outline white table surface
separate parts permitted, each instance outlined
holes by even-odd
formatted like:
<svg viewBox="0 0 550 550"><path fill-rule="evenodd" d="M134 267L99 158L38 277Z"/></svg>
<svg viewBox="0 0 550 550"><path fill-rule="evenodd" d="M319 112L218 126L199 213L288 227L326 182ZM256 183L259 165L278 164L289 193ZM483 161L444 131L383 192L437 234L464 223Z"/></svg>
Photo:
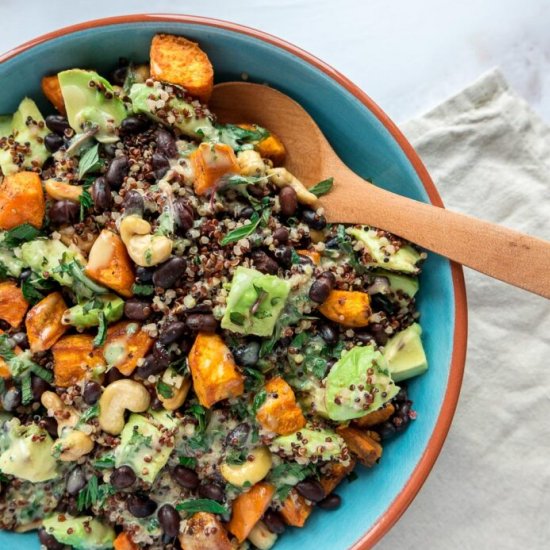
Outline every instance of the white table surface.
<svg viewBox="0 0 550 550"><path fill-rule="evenodd" d="M175 12L209 16L230 20L261 29L281 37L311 52L332 65L361 87L398 123L419 115L462 88L490 68L498 65L512 87L525 97L546 122L550 122L550 3L546 0L459 0L454 2L397 0L251 0L224 2L213 0L180 1L176 0L66 0L0 0L0 51L5 51L33 37L67 25L90 19L130 13L159 12ZM410 538L419 540L417 529L433 523L440 534L462 517L460 496L436 495L427 487L397 525L378 547L382 550L401 547ZM453 461L447 456L433 474L439 477L452 476ZM457 548L451 544L430 544L430 537L423 540L422 548L441 550ZM510 527L509 537L510 547L522 547L520 534ZM500 516L499 504L495 503L487 513L487 528L494 524L491 519ZM474 536L469 536L465 547L477 550ZM501 519L499 525L506 530L506 522Z"/></svg>

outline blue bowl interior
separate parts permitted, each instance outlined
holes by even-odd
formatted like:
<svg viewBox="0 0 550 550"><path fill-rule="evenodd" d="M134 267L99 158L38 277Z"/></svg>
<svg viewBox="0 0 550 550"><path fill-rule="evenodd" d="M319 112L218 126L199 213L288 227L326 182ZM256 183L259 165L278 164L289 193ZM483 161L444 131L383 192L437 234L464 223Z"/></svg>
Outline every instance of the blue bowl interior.
<svg viewBox="0 0 550 550"><path fill-rule="evenodd" d="M289 52L255 38L222 29L194 24L152 22L114 25L82 31L41 44L0 65L0 113L12 112L25 94L37 100L44 113L52 110L40 91L40 77L68 67L93 67L103 72L114 68L119 57L140 61L147 60L151 37L158 31L180 34L199 42L213 61L217 80L238 80L245 71L252 81L269 83L295 98L310 112L342 159L359 174L390 190L427 202L427 195L419 178L400 147L379 120L354 96L322 72ZM453 344L454 316L454 295L449 261L432 254L427 261L422 275L419 302L425 345L430 367L428 373L408 384L418 418L406 433L385 445L382 462L371 470L358 468L359 479L352 483L344 482L338 490L345 504L334 512L315 511L305 529L294 529L283 536L277 546L278 550L330 548L336 550L347 548L371 528L402 490L425 450L439 415L448 379ZM24 550L39 548L35 534L20 535L0 532L0 548Z"/></svg>

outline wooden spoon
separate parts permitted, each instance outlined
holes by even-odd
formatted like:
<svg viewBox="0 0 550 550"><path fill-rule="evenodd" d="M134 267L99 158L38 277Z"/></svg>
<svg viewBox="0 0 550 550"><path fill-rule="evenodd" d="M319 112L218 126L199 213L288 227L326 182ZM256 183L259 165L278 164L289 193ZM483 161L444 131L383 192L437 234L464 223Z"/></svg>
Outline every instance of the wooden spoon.
<svg viewBox="0 0 550 550"><path fill-rule="evenodd" d="M305 184L310 185L334 176L334 186L331 192L320 200L329 222L371 225L388 231L457 262L495 278L550 299L550 243L491 223L391 193L366 181L349 169L338 157L312 118L299 104L279 91L263 85L240 82L229 82L216 85L209 105L222 122L254 122L272 131L281 138L287 149L286 168Z"/></svg>

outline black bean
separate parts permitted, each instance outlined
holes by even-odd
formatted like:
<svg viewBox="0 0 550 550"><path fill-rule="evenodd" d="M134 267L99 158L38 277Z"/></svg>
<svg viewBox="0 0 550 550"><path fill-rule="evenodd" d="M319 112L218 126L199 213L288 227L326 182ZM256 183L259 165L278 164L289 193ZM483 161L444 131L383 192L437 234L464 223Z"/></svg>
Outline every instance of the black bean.
<svg viewBox="0 0 550 550"><path fill-rule="evenodd" d="M288 242L289 236L289 232L287 228L282 226L273 231L272 236L276 241L281 244L285 244Z"/></svg>
<svg viewBox="0 0 550 550"><path fill-rule="evenodd" d="M51 388L50 384L41 378L37 376L33 375L31 379L31 386L34 400L39 401L41 397L44 392L50 390Z"/></svg>
<svg viewBox="0 0 550 550"><path fill-rule="evenodd" d="M174 136L168 131L164 129L160 129L156 131L157 152L162 154L169 158L173 158L177 156L178 152L177 145Z"/></svg>
<svg viewBox="0 0 550 550"><path fill-rule="evenodd" d="M113 187L118 189L122 184L126 175L127 175L129 168L129 162L127 156L122 156L114 158L109 164L106 175L106 181Z"/></svg>
<svg viewBox="0 0 550 550"><path fill-rule="evenodd" d="M319 507L326 510L333 510L339 508L341 504L341 497L335 493L329 495L324 499L318 503Z"/></svg>
<svg viewBox="0 0 550 550"><path fill-rule="evenodd" d="M163 327L159 335L159 340L162 344L167 345L171 344L182 338L186 332L187 328L185 323L180 321L175 321L167 324Z"/></svg>
<svg viewBox="0 0 550 550"><path fill-rule="evenodd" d="M400 306L396 302L392 302L392 300L382 294L375 294L371 296L371 304L373 311L383 311L391 316L396 313Z"/></svg>
<svg viewBox="0 0 550 550"><path fill-rule="evenodd" d="M60 136L54 133L52 133L45 136L44 141L44 145L49 152L54 153L60 149L64 144L64 139Z"/></svg>
<svg viewBox="0 0 550 550"><path fill-rule="evenodd" d="M323 215L319 215L313 210L306 208L301 212L301 217L304 223L305 223L311 228L317 230L321 230L325 228L327 223L326 219Z"/></svg>
<svg viewBox="0 0 550 550"><path fill-rule="evenodd" d="M63 137L65 130L69 130L71 129L67 118L61 115L50 115L45 118L45 122L48 129L57 134Z"/></svg>
<svg viewBox="0 0 550 550"><path fill-rule="evenodd" d="M292 264L292 248L288 246L281 246L276 249L274 253L275 259L280 263L282 267L286 268L290 268Z"/></svg>
<svg viewBox="0 0 550 550"><path fill-rule="evenodd" d="M318 502L324 499L326 495L323 487L320 482L315 479L310 478L305 480L298 483L295 487L296 491L305 498L313 502Z"/></svg>
<svg viewBox="0 0 550 550"><path fill-rule="evenodd" d="M49 219L53 224L58 225L74 224L79 220L80 208L78 204L69 200L59 200L52 204L49 209Z"/></svg>
<svg viewBox="0 0 550 550"><path fill-rule="evenodd" d="M378 345L383 346L388 342L389 336L385 331L384 325L377 323L370 323L370 330L374 337Z"/></svg>
<svg viewBox="0 0 550 550"><path fill-rule="evenodd" d="M134 190L130 190L125 195L123 203L124 212L125 216L136 215L142 218L144 210L144 200L142 196L138 191Z"/></svg>
<svg viewBox="0 0 550 550"><path fill-rule="evenodd" d="M397 431L395 425L390 421L386 421L376 428L379 434L383 440L389 439L395 435Z"/></svg>
<svg viewBox="0 0 550 550"><path fill-rule="evenodd" d="M79 508L77 498L73 496L72 496L68 498L67 505L67 513L75 517L79 515L79 514L83 511Z"/></svg>
<svg viewBox="0 0 550 550"><path fill-rule="evenodd" d="M91 188L91 196L94 203L94 208L96 212L100 213L111 209L113 201L111 189L109 185L104 177L97 177Z"/></svg>
<svg viewBox="0 0 550 550"><path fill-rule="evenodd" d="M86 404L91 406L95 404L99 399L101 395L102 391L101 386L99 383L92 381L88 381L85 385L83 391L83 398Z"/></svg>
<svg viewBox="0 0 550 550"><path fill-rule="evenodd" d="M136 474L130 466L124 465L114 469L110 477L110 482L113 487L118 490L125 489L130 487L136 482L137 478Z"/></svg>
<svg viewBox="0 0 550 550"><path fill-rule="evenodd" d="M38 535L40 543L45 546L47 550L62 550L66 547L62 543L58 542L56 538L52 535L47 533L46 528L40 528L38 531Z"/></svg>
<svg viewBox="0 0 550 550"><path fill-rule="evenodd" d="M285 523L280 513L274 510L269 509L265 513L263 517L263 521L268 529L273 533L277 534L281 534L285 531L286 527Z"/></svg>
<svg viewBox="0 0 550 550"><path fill-rule="evenodd" d="M120 128L121 133L125 135L141 133L147 129L149 125L149 121L144 117L131 115L122 121Z"/></svg>
<svg viewBox="0 0 550 550"><path fill-rule="evenodd" d="M151 315L153 311L150 303L146 301L142 300L138 298L130 298L125 302L124 307L124 314L128 319L138 321L144 321L148 319Z"/></svg>
<svg viewBox="0 0 550 550"><path fill-rule="evenodd" d="M331 325L323 324L318 329L320 335L327 344L331 345L335 345L338 341L338 331L334 329Z"/></svg>
<svg viewBox="0 0 550 550"><path fill-rule="evenodd" d="M170 504L165 504L158 510L157 515L160 524L163 530L164 534L170 537L176 537L179 532L180 520L180 516L176 509Z"/></svg>
<svg viewBox="0 0 550 550"><path fill-rule="evenodd" d="M118 380L125 378L125 376L115 367L111 367L107 372L104 381L104 385L106 386Z"/></svg>
<svg viewBox="0 0 550 550"><path fill-rule="evenodd" d="M123 86L127 77L129 68L128 64L123 66L119 67L114 70L111 75L111 79L110 79L112 83L118 86Z"/></svg>
<svg viewBox="0 0 550 550"><path fill-rule="evenodd" d="M252 218L251 217L254 213L255 212L253 208L249 206L247 206L240 210L238 216L242 218L248 219Z"/></svg>
<svg viewBox="0 0 550 550"><path fill-rule="evenodd" d="M313 301L319 303L323 303L328 297L332 289L334 284L332 279L322 274L318 279L314 281L309 291L309 298Z"/></svg>
<svg viewBox="0 0 550 550"><path fill-rule="evenodd" d="M221 486L216 483L212 482L213 483L208 483L202 484L199 488L198 492L201 497L211 499L220 502L222 502L224 498L224 490Z"/></svg>
<svg viewBox="0 0 550 550"><path fill-rule="evenodd" d="M174 467L171 474L175 482L182 487L189 489L196 489L199 485L200 481L198 476L195 471L189 468L179 465Z"/></svg>
<svg viewBox="0 0 550 550"><path fill-rule="evenodd" d="M227 446L241 448L245 445L250 432L250 425L246 423L241 423L228 433L225 441Z"/></svg>
<svg viewBox="0 0 550 550"><path fill-rule="evenodd" d="M107 144L103 144L102 148L107 158L114 158L116 154L117 150L117 148L115 144L111 143Z"/></svg>
<svg viewBox="0 0 550 550"><path fill-rule="evenodd" d="M139 266L136 270L136 279L141 283L149 283L153 281L154 268L150 268Z"/></svg>
<svg viewBox="0 0 550 550"><path fill-rule="evenodd" d="M254 250L251 255L256 269L261 272L273 275L277 273L279 267L276 261L263 251L259 250Z"/></svg>
<svg viewBox="0 0 550 550"><path fill-rule="evenodd" d="M180 257L173 257L158 267L156 269L153 275L153 282L155 286L167 289L172 287L184 273L186 269L186 261Z"/></svg>
<svg viewBox="0 0 550 550"><path fill-rule="evenodd" d="M130 513L134 516L138 518L143 518L147 517L151 515L156 511L157 507L157 503L152 500L147 496L143 494L130 494L127 500L127 508Z"/></svg>
<svg viewBox="0 0 550 550"><path fill-rule="evenodd" d="M145 379L152 375L156 375L159 374L165 370L167 365L161 362L158 362L152 354L145 356L143 365L136 368L135 374L138 378Z"/></svg>
<svg viewBox="0 0 550 550"><path fill-rule="evenodd" d="M52 438L57 439L58 437L58 425L56 419L52 417L44 417L40 422L41 424L44 428L52 437Z"/></svg>
<svg viewBox="0 0 550 550"><path fill-rule="evenodd" d="M400 382L400 389L398 393L395 397L395 401L398 402L408 401L408 390L407 386Z"/></svg>
<svg viewBox="0 0 550 550"><path fill-rule="evenodd" d="M297 209L298 204L296 191L290 186L287 186L282 188L279 192L280 211L283 217L290 217L294 215Z"/></svg>
<svg viewBox="0 0 550 550"><path fill-rule="evenodd" d="M370 331L369 329L361 328L354 330L355 336L359 341L365 344L368 344L376 341L373 335Z"/></svg>
<svg viewBox="0 0 550 550"><path fill-rule="evenodd" d="M170 163L168 158L164 155L160 153L155 152L152 157L152 165L155 175L155 179L161 179L168 171L170 167Z"/></svg>
<svg viewBox="0 0 550 550"><path fill-rule="evenodd" d="M334 237L325 242L325 248L334 249L338 249L340 244L339 239L336 237Z"/></svg>
<svg viewBox="0 0 550 550"><path fill-rule="evenodd" d="M77 495L81 489L82 489L86 486L87 482L85 475L80 467L77 467L71 471L67 478L66 485L66 490L69 495Z"/></svg>
<svg viewBox="0 0 550 550"><path fill-rule="evenodd" d="M160 366L164 366L164 369L168 367L171 361L171 357L170 353L167 349L161 342L157 340L153 346L152 355L155 361Z"/></svg>
<svg viewBox="0 0 550 550"><path fill-rule="evenodd" d="M158 411L162 409L164 407L163 403L156 394L154 387L150 387L151 391L156 395L152 395L151 398L150 406L152 410Z"/></svg>
<svg viewBox="0 0 550 550"><path fill-rule="evenodd" d="M186 200L182 199L177 199L174 203L175 220L177 225L178 233L183 234L187 231L193 227L194 217L194 212L192 207Z"/></svg>
<svg viewBox="0 0 550 550"><path fill-rule="evenodd" d="M20 390L14 387L7 390L5 394L3 395L1 400L4 410L11 412L21 405L21 394Z"/></svg>
<svg viewBox="0 0 550 550"><path fill-rule="evenodd" d="M218 322L212 314L194 313L188 315L185 322L187 326L193 331L210 332L215 332L218 326Z"/></svg>
<svg viewBox="0 0 550 550"><path fill-rule="evenodd" d="M234 358L237 363L241 366L252 367L256 365L259 359L260 343L254 340L251 341L237 347L234 352Z"/></svg>
<svg viewBox="0 0 550 550"><path fill-rule="evenodd" d="M12 335L11 338L15 344L23 349L28 349L29 347L29 343L27 335L25 332L19 332Z"/></svg>

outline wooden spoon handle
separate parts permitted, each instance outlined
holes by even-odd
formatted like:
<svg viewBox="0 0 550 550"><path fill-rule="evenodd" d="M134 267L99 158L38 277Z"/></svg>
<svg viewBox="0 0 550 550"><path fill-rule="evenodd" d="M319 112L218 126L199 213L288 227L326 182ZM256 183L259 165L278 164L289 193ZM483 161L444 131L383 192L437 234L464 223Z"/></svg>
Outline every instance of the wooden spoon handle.
<svg viewBox="0 0 550 550"><path fill-rule="evenodd" d="M342 193L338 194L338 186L326 197L331 199L326 205L328 221L350 223L363 223L384 229L452 260L495 278L550 299L550 242L481 220L391 193L366 182L356 186L352 197L342 189Z"/></svg>

